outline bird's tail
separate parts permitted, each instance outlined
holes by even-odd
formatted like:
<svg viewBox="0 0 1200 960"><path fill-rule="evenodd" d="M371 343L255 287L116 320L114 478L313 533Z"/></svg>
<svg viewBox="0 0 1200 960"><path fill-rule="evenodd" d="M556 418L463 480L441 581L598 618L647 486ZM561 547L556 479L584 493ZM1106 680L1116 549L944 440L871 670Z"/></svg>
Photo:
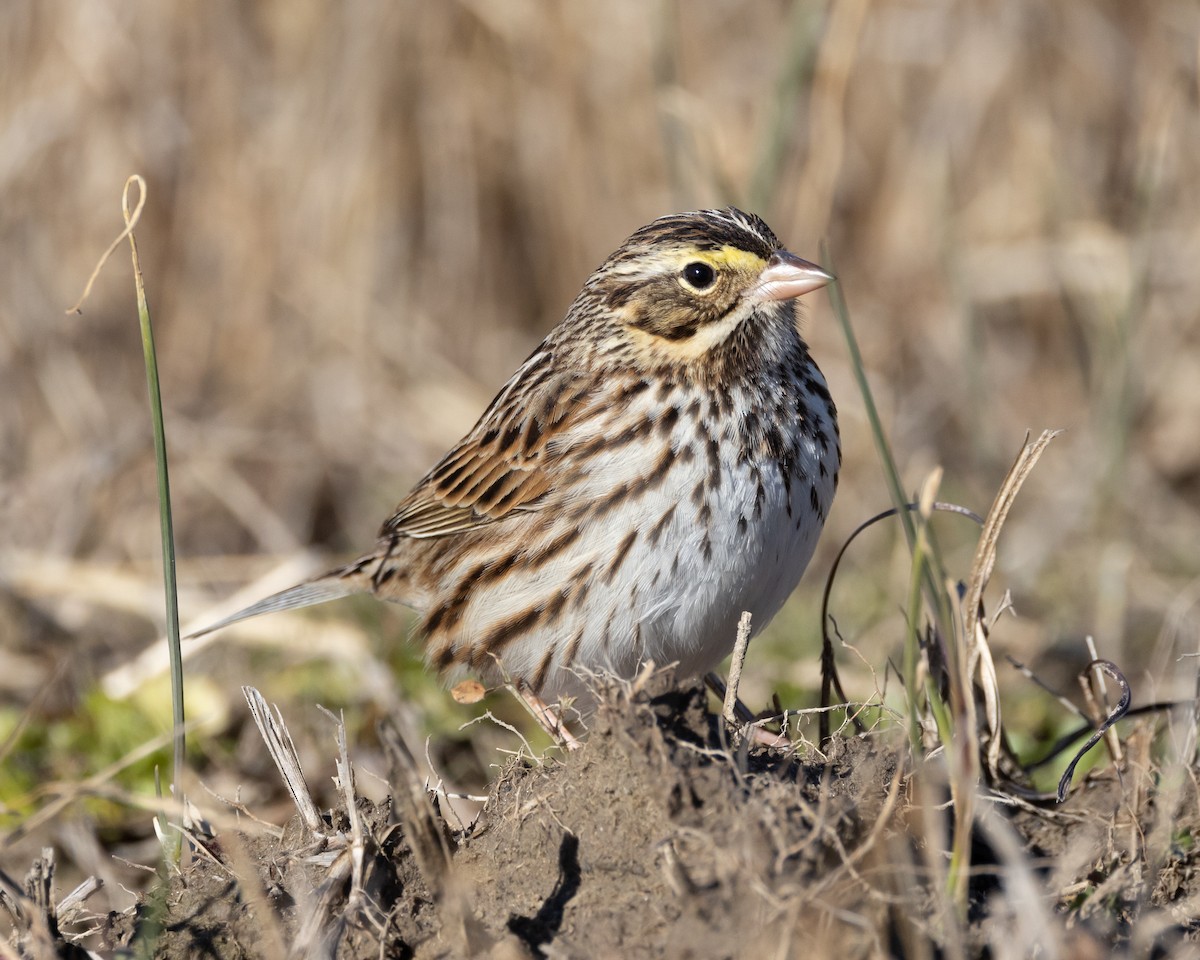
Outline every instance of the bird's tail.
<svg viewBox="0 0 1200 960"><path fill-rule="evenodd" d="M189 634L185 639L195 638L244 620L264 614L297 609L368 591L370 586L364 584L361 577L349 575L351 568L342 568L271 595L202 629Z"/></svg>

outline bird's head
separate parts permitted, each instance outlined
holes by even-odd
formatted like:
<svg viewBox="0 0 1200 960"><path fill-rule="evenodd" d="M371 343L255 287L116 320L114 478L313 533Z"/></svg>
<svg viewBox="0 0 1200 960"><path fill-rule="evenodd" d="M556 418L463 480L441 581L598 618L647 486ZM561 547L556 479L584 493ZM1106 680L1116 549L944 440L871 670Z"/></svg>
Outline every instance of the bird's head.
<svg viewBox="0 0 1200 960"><path fill-rule="evenodd" d="M576 309L603 312L608 327L607 338L613 350L661 362L688 362L722 348L754 316L795 321L793 300L832 281L830 273L786 251L769 227L758 217L732 208L678 214L661 218L635 232L589 279Z"/></svg>

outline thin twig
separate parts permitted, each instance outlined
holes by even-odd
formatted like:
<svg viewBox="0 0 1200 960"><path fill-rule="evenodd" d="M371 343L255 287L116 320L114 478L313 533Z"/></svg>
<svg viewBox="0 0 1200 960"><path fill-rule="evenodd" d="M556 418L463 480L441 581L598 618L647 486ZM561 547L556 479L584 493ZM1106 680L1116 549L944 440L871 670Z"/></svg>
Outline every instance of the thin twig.
<svg viewBox="0 0 1200 960"><path fill-rule="evenodd" d="M1094 722L1099 725L1109 710L1108 692L1104 677L1104 670L1094 666L1088 679L1082 680L1086 700L1094 711ZM1105 735L1105 742L1111 758L1116 765L1124 763L1124 754L1116 728L1110 726ZM1095 663L1100 659L1094 637L1089 634L1085 639L1091 661Z"/></svg>
<svg viewBox="0 0 1200 960"><path fill-rule="evenodd" d="M843 542L833 560L823 591L821 609L822 635L822 672L821 707L832 706L835 692L841 703L848 700L837 673L833 639L830 632L830 624L836 632L836 624L829 612L833 584L841 562L854 540L863 532L881 521L898 515L900 511L895 506L879 513L860 524ZM985 521L979 515L960 505L936 501L932 506L934 511L955 513L968 518L980 525ZM819 728L819 739L822 744L827 743L830 735L828 714L821 717ZM909 512L919 509L918 503L905 503L904 511Z"/></svg>
<svg viewBox="0 0 1200 960"><path fill-rule="evenodd" d="M1122 689L1122 694L1118 703L1109 714L1072 760L1059 781L1057 796L1058 802L1064 803L1076 765L1083 757L1104 735L1107 730L1127 713L1132 697L1131 687L1121 671L1112 662L1105 660L1097 660L1089 664L1087 670L1098 667L1119 683Z"/></svg>

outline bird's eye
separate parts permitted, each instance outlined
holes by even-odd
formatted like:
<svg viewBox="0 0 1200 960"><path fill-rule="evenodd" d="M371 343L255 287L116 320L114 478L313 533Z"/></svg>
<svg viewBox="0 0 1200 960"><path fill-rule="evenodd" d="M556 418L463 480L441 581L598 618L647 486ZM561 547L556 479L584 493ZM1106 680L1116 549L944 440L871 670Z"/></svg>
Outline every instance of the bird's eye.
<svg viewBox="0 0 1200 960"><path fill-rule="evenodd" d="M711 286L715 279L715 271L709 264L697 261L689 263L683 268L682 276L688 285L697 290L703 290Z"/></svg>

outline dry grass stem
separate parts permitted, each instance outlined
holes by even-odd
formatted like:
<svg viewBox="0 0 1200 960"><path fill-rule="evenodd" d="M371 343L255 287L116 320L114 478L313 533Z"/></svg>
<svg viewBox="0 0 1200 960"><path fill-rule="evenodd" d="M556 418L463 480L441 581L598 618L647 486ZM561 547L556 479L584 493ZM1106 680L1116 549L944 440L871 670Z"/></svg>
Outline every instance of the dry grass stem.
<svg viewBox="0 0 1200 960"><path fill-rule="evenodd" d="M255 724L305 826L314 837L325 837L325 826L309 791L294 743L280 712L277 707L274 716L266 701L255 688L244 685L242 689Z"/></svg>
<svg viewBox="0 0 1200 960"><path fill-rule="evenodd" d="M94 284L107 261L124 240L131 237L140 219L147 200L146 182L140 175L134 174L127 179L123 195L123 208L125 223L125 228L111 243L99 259L87 281L83 292L74 305L65 311L69 315L82 313L81 307L90 295ZM128 208L128 190L133 183L138 186L138 201L131 214Z"/></svg>

